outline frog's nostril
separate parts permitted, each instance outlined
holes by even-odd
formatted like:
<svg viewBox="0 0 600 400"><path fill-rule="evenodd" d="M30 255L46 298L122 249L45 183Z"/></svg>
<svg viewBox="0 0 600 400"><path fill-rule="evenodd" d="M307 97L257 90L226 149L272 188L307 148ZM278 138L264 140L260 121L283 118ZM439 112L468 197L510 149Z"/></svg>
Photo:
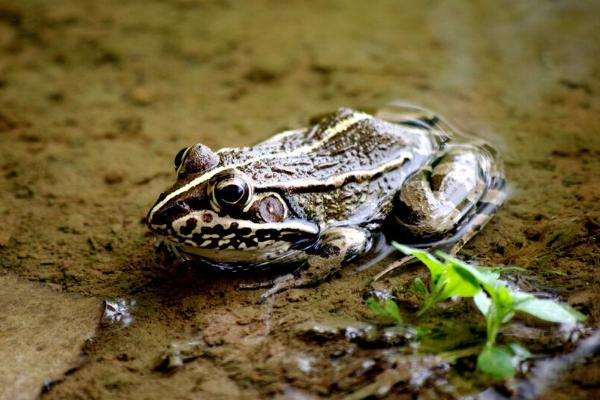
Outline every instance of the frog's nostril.
<svg viewBox="0 0 600 400"><path fill-rule="evenodd" d="M152 225L160 226L169 223L175 219L189 212L191 209L187 203L183 201L179 200L171 204L166 205L157 210L155 210L149 223Z"/></svg>
<svg viewBox="0 0 600 400"><path fill-rule="evenodd" d="M159 209L152 212L151 212L149 216L148 223L151 226L160 226L164 224L168 221L167 215L164 211L164 209Z"/></svg>

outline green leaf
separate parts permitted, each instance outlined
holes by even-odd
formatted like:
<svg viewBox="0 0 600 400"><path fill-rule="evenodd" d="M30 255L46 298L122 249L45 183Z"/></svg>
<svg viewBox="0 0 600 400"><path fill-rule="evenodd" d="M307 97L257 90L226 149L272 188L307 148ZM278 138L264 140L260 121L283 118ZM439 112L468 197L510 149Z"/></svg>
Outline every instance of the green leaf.
<svg viewBox="0 0 600 400"><path fill-rule="evenodd" d="M516 369L521 361L529 357L530 353L522 346L514 343L507 346L486 346L479 355L477 361L477 368L486 374L496 379L504 379L512 377L516 374Z"/></svg>
<svg viewBox="0 0 600 400"><path fill-rule="evenodd" d="M518 343L509 343L508 346L516 357L518 357L519 361L522 361L532 356L531 352L526 348Z"/></svg>
<svg viewBox="0 0 600 400"><path fill-rule="evenodd" d="M474 277L480 284L486 284L492 286L497 286L500 280L500 274L492 269L483 267L479 267L472 265L468 264L445 253L438 251L436 255L446 261L450 265L464 270Z"/></svg>
<svg viewBox="0 0 600 400"><path fill-rule="evenodd" d="M423 298L428 297L426 296L430 293L429 292L425 284L420 277L416 277L412 285L410 290L417 295Z"/></svg>
<svg viewBox="0 0 600 400"><path fill-rule="evenodd" d="M383 302L383 307L384 309L391 318L394 319L397 324L399 324L403 323L403 320L401 316L400 311L395 301L388 299Z"/></svg>
<svg viewBox="0 0 600 400"><path fill-rule="evenodd" d="M478 293L481 289L478 279L466 269L456 265L451 265L446 269L445 276L446 283L442 293L442 299L446 299L453 296L466 297L472 297Z"/></svg>
<svg viewBox="0 0 600 400"><path fill-rule="evenodd" d="M407 255L411 255L415 257L421 261L429 269L432 278L432 282L437 282L439 278L442 274L446 268L446 266L432 255L425 251L418 249L411 248L407 246L402 245L396 242L392 242L393 246L402 252Z"/></svg>
<svg viewBox="0 0 600 400"><path fill-rule="evenodd" d="M513 361L513 355L511 351L503 347L491 346L487 346L479 355L477 359L477 368L486 374L496 379L505 379L515 375L516 371Z"/></svg>
<svg viewBox="0 0 600 400"><path fill-rule="evenodd" d="M398 325L404 322L401 316L400 311L396 303L392 299L380 300L372 297L366 300L367 306L377 315L384 318L390 318L394 320Z"/></svg>
<svg viewBox="0 0 600 400"><path fill-rule="evenodd" d="M379 300L373 297L371 297L366 300L366 303L369 308L374 313L379 316L383 317L387 317L387 314L383 308Z"/></svg>
<svg viewBox="0 0 600 400"><path fill-rule="evenodd" d="M492 302L490 298L484 290L480 290L473 298L475 305L484 316L488 313Z"/></svg>
<svg viewBox="0 0 600 400"><path fill-rule="evenodd" d="M518 303L515 310L527 313L545 321L567 324L575 324L583 321L587 318L584 315L567 305L558 303L548 299L538 299L531 295L521 292L517 292L513 295L518 298L525 298Z"/></svg>
<svg viewBox="0 0 600 400"><path fill-rule="evenodd" d="M416 330L416 339L420 340L421 339L431 334L432 332L431 330L423 327L417 327Z"/></svg>
<svg viewBox="0 0 600 400"><path fill-rule="evenodd" d="M497 299L503 307L507 307L507 308L511 307L514 303L513 297L513 293L506 285L502 284L497 287L496 293Z"/></svg>
<svg viewBox="0 0 600 400"><path fill-rule="evenodd" d="M495 312L495 330L497 331L500 327L500 325L509 321L513 318L515 311L515 303L512 297L512 292L503 284L499 282L497 287L492 289L489 285L486 289L492 301L492 307L490 312Z"/></svg>

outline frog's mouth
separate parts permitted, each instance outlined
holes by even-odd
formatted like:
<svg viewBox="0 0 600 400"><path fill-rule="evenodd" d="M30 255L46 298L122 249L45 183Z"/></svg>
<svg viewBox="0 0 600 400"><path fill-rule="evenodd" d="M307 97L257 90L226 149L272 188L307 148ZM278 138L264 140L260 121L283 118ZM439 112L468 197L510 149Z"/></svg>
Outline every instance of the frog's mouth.
<svg viewBox="0 0 600 400"><path fill-rule="evenodd" d="M301 252L311 247L317 242L319 235L319 227L315 224L301 219L289 219L279 222L256 222L249 220L238 219L226 216L221 216L211 210L205 210L190 213L174 221L169 232L160 232L173 242L184 252L190 255L200 257L214 263L223 264L239 263L256 265L289 262Z"/></svg>

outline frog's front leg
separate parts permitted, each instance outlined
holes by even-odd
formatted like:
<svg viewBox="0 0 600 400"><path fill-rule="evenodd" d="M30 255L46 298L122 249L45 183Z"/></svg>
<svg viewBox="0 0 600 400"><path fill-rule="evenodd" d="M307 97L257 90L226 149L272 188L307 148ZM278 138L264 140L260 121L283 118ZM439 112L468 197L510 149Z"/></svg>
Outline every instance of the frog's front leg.
<svg viewBox="0 0 600 400"><path fill-rule="evenodd" d="M365 253L369 250L372 240L370 233L359 228L341 227L334 227L325 231L320 238L318 246L311 250L304 267L294 274L289 274L281 276L274 280L274 285L260 296L259 302L262 302L275 294L292 288L309 286L317 284L326 279L338 271L344 264Z"/></svg>

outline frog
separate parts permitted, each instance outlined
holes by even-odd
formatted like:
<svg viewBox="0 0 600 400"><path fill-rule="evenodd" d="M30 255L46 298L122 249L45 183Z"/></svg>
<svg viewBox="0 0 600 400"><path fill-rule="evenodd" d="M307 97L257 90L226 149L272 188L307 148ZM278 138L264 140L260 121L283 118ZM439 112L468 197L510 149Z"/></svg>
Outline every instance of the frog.
<svg viewBox="0 0 600 400"><path fill-rule="evenodd" d="M307 126L282 131L253 146L220 148L217 152L200 143L181 149L174 158L176 182L160 195L146 216L148 228L160 237L181 260L222 271L251 273L268 270L275 276L260 301L291 288L314 286L336 274L342 267L380 248L381 238L420 248L439 249L455 254L489 222L504 201L506 194L502 161L494 147L483 139L462 132L439 115L427 109L399 102L392 102L371 113L344 107L312 119Z"/></svg>

